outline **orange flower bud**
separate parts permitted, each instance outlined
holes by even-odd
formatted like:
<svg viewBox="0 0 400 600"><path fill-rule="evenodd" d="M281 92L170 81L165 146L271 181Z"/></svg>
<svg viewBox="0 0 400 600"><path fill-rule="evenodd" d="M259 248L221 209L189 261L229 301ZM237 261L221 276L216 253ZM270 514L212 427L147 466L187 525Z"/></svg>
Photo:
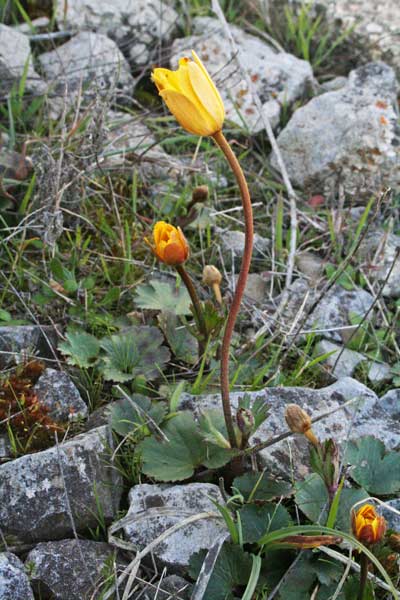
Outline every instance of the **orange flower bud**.
<svg viewBox="0 0 400 600"><path fill-rule="evenodd" d="M370 504L366 504L356 511L352 510L352 528L354 536L361 542L369 545L377 543L381 541L386 531L387 524L385 518L377 514L375 507Z"/></svg>
<svg viewBox="0 0 400 600"><path fill-rule="evenodd" d="M305 435L309 442L318 448L319 442L312 430L312 422L311 418L301 407L296 404L290 404L286 407L285 414L285 418L290 430L294 433L299 433Z"/></svg>
<svg viewBox="0 0 400 600"><path fill-rule="evenodd" d="M189 258L189 245L183 233L179 227L177 228L163 221L158 221L154 227L153 232L154 246L146 239L145 240L149 245L154 253L160 261L171 266L175 266L182 265Z"/></svg>
<svg viewBox="0 0 400 600"><path fill-rule="evenodd" d="M220 272L217 268L212 265L206 265L203 270L203 278L202 280L205 285L212 287L217 301L220 304L222 304L222 299L220 287L220 284L222 280L222 276Z"/></svg>
<svg viewBox="0 0 400 600"><path fill-rule="evenodd" d="M203 270L203 277L202 279L203 283L209 286L213 286L215 284L220 284L222 280L222 276L220 272L215 266L211 265L206 265Z"/></svg>

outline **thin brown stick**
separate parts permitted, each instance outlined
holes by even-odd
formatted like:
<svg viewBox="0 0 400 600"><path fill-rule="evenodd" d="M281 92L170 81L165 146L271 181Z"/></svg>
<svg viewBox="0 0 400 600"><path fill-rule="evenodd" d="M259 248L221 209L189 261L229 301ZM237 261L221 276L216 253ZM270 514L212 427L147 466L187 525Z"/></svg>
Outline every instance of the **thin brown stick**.
<svg viewBox="0 0 400 600"><path fill-rule="evenodd" d="M183 265L177 265L176 269L182 279L183 282L186 287L191 298L195 316L200 333L200 338L198 339L199 345L199 349L200 357L204 355L205 348L205 344L207 343L208 334L206 325L203 314L203 310L199 299L191 278L190 277Z"/></svg>
<svg viewBox="0 0 400 600"><path fill-rule="evenodd" d="M242 262L240 272L225 328L222 344L221 353L221 369L220 373L221 381L221 393L225 422L230 443L232 448L237 448L238 446L234 429L229 394L229 358L230 344L235 324L240 308L250 266L253 246L253 218L251 201L247 183L242 170L238 161L230 146L221 130L212 136L224 154L236 178L241 194L245 225L245 244Z"/></svg>

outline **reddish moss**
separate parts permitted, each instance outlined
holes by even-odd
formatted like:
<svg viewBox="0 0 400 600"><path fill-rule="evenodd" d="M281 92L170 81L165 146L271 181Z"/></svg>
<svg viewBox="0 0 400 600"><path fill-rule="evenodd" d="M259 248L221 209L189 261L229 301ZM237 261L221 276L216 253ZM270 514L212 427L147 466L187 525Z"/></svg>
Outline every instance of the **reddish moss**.
<svg viewBox="0 0 400 600"><path fill-rule="evenodd" d="M44 364L38 361L32 361L21 366L11 375L0 380L0 430L8 431L9 435L14 439L13 449L16 454L21 454L28 452L37 451L52 445L55 431L64 431L61 426L49 417L47 407L41 403L37 395L33 392L33 387L45 368Z"/></svg>

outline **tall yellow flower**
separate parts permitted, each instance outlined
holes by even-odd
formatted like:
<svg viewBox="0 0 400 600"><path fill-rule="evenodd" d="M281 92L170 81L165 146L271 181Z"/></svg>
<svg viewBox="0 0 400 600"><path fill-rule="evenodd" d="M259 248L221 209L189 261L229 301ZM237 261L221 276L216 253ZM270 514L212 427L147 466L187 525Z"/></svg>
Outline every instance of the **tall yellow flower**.
<svg viewBox="0 0 400 600"><path fill-rule="evenodd" d="M370 504L365 504L357 511L352 511L352 529L355 536L358 540L365 544L374 544L382 540L386 530L386 521L383 516L378 515L374 506Z"/></svg>
<svg viewBox="0 0 400 600"><path fill-rule="evenodd" d="M205 67L196 53L192 50L193 59L185 57L179 60L179 68L175 71L163 68L155 68L152 74L152 79L157 87L160 95L181 126L190 133L202 136L210 136L222 130L225 114L225 109L219 93Z"/></svg>
<svg viewBox="0 0 400 600"><path fill-rule="evenodd" d="M182 231L179 227L177 228L163 221L158 221L154 227L153 232L154 246L146 239L152 250L159 260L171 266L176 266L181 265L189 258L189 245Z"/></svg>

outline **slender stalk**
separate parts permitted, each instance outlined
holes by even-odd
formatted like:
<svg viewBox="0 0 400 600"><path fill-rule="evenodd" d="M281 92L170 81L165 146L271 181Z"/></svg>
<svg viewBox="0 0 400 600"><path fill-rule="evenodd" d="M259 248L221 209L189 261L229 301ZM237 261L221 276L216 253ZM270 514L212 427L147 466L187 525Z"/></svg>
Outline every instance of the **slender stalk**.
<svg viewBox="0 0 400 600"><path fill-rule="evenodd" d="M365 588L367 583L368 573L369 561L368 557L364 554L362 554L360 558L360 584L358 596L358 600L363 600L364 596Z"/></svg>
<svg viewBox="0 0 400 600"><path fill-rule="evenodd" d="M230 443L232 448L237 448L238 446L234 429L229 394L229 360L230 344L246 283L251 261L253 245L253 218L251 201L247 183L240 165L237 159L221 130L212 136L224 154L236 178L240 190L244 215L245 229L245 245L240 272L226 324L222 343L221 354L220 376L221 380L221 393L225 422Z"/></svg>
<svg viewBox="0 0 400 600"><path fill-rule="evenodd" d="M187 289L191 299L197 323L201 336L198 341L199 341L199 351L201 356L203 356L205 349L205 345L207 341L208 335L207 328L204 320L203 311L196 291L191 278L190 277L183 265L177 265L176 269L180 276Z"/></svg>

